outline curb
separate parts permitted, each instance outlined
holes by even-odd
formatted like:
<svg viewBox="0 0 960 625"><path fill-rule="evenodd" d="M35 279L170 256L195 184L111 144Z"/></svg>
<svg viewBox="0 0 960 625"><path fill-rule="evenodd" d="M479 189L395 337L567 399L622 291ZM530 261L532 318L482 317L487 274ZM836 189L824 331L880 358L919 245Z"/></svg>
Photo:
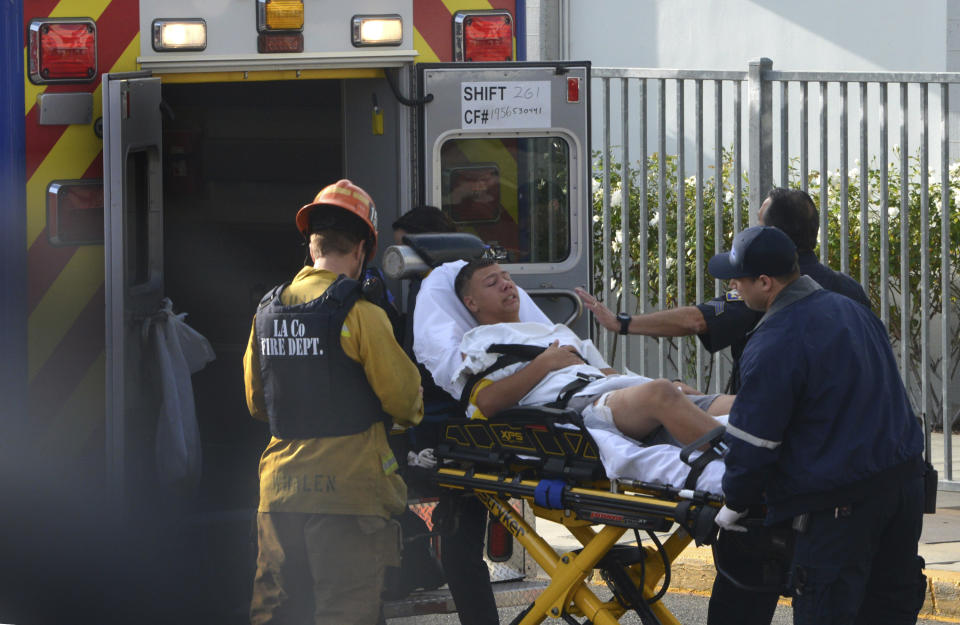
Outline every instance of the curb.
<svg viewBox="0 0 960 625"><path fill-rule="evenodd" d="M673 563L671 569L671 582L669 592L709 595L711 591L716 572L713 563L712 553L709 547L691 547L685 549ZM925 569L924 573L927 577L928 585L925 601L918 617L947 622L960 623L960 572ZM790 598L781 598L781 604L790 605Z"/></svg>

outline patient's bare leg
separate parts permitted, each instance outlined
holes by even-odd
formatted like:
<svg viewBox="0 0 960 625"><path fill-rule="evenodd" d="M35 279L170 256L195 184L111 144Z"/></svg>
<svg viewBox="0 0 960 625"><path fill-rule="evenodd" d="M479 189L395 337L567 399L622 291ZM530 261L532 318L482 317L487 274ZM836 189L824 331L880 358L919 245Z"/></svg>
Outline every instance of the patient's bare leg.
<svg viewBox="0 0 960 625"><path fill-rule="evenodd" d="M667 379L658 379L641 385L620 389L611 393L607 398L606 405L611 409L615 426L627 436L639 440L651 433L659 425L663 425L675 439L686 446L718 426L716 420L698 408Z"/></svg>
<svg viewBox="0 0 960 625"><path fill-rule="evenodd" d="M707 410L707 414L714 416L726 415L729 414L736 395L721 394L712 402Z"/></svg>

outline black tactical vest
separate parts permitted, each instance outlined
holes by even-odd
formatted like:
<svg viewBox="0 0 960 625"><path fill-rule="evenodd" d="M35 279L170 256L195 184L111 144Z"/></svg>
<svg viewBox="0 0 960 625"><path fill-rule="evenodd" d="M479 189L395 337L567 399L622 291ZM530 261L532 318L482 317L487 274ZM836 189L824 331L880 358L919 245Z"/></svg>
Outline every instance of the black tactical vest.
<svg viewBox="0 0 960 625"><path fill-rule="evenodd" d="M255 328L264 396L271 432L277 438L298 439L342 436L363 432L376 422L390 423L391 419L382 409L380 401L369 384L362 366L345 354L341 346L341 330L347 315L361 295L360 283L341 275L320 297L304 304L284 306L279 297L287 284L274 288L261 301L256 317Z"/></svg>

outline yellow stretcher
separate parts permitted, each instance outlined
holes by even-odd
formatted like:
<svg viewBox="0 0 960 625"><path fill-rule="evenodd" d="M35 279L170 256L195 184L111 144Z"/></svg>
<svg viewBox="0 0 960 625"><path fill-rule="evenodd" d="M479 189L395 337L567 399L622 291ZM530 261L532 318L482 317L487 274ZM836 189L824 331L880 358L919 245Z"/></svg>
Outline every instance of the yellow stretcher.
<svg viewBox="0 0 960 625"><path fill-rule="evenodd" d="M441 461L433 476L439 487L474 493L538 563L550 578L549 586L512 623L530 625L555 617L576 624L574 617L584 617L596 625L616 624L624 613L634 609L644 624L676 624L677 620L661 601L670 581L670 565L691 541L709 544L715 536L714 518L723 500L714 494L628 480L606 480L596 447L585 428L575 426L580 416L573 412L539 408L516 408L498 414L496 420L450 420L445 424L442 440L436 451ZM507 500L513 498L526 500L537 517L562 523L584 548L559 555ZM601 600L586 583L596 568L614 594L611 600ZM687 448L683 457L707 442L718 444L722 428ZM638 546L616 544L627 531L635 531ZM640 530L648 533L651 545L640 547ZM654 532L672 531L662 543Z"/></svg>

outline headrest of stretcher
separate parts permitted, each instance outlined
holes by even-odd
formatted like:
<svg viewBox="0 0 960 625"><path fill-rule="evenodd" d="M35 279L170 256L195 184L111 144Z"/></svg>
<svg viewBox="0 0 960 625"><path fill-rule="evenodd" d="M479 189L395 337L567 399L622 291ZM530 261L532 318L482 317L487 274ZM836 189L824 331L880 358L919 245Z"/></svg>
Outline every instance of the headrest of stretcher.
<svg viewBox="0 0 960 625"><path fill-rule="evenodd" d="M382 263L384 272L389 278L402 279L420 276L431 269L447 262L480 258L488 248L476 235L465 233L432 233L428 234L406 234L403 239L406 245L389 247L384 253Z"/></svg>
<svg viewBox="0 0 960 625"><path fill-rule="evenodd" d="M457 260L467 260L479 258L487 248L481 239L470 233L433 233L431 234L408 234L403 237L403 241L412 247L430 267L435 267L446 262Z"/></svg>

